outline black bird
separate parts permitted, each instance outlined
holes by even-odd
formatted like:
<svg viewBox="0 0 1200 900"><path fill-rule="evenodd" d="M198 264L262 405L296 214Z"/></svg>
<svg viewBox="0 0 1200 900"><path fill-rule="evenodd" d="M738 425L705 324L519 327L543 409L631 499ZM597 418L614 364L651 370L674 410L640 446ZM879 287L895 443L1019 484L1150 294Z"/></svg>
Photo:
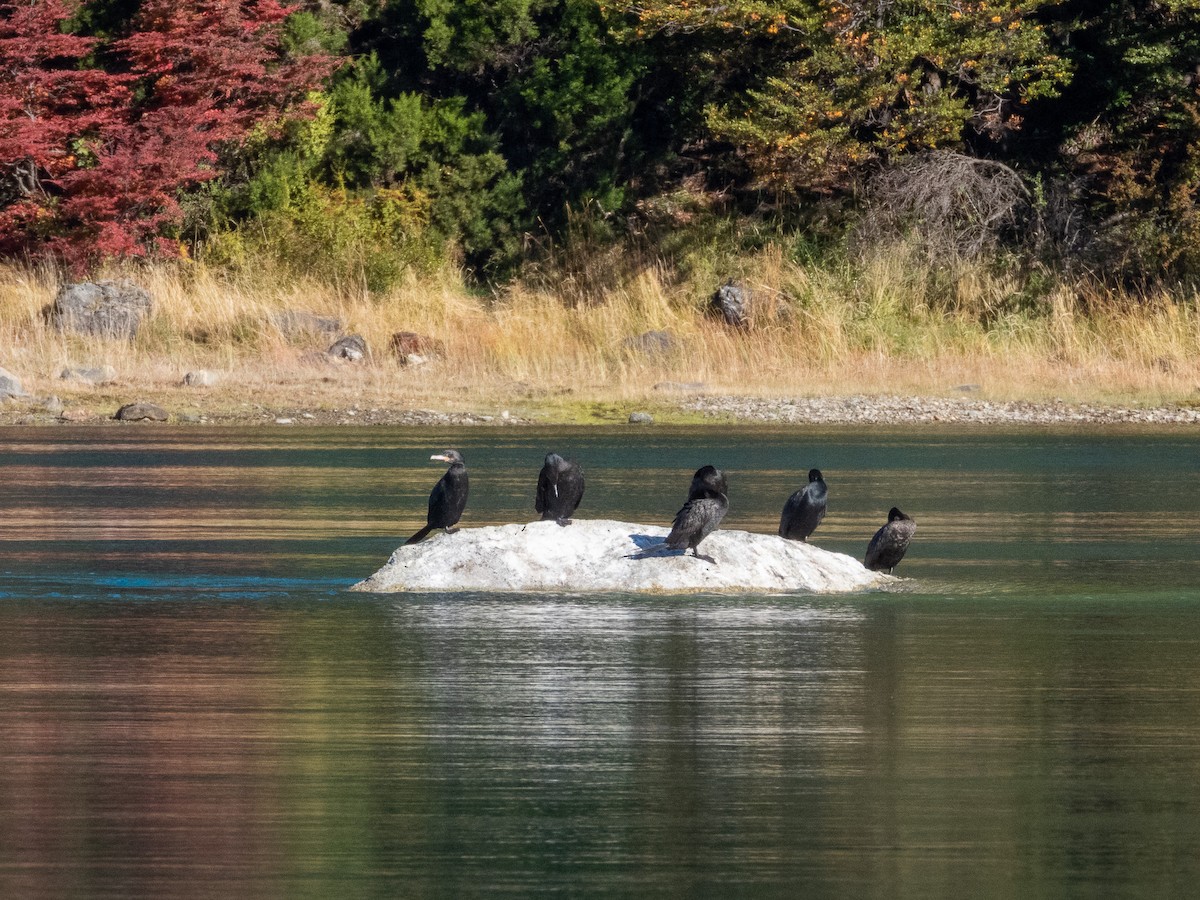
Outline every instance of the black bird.
<svg viewBox="0 0 1200 900"><path fill-rule="evenodd" d="M808 485L792 494L786 502L782 512L779 530L780 536L790 540L805 541L814 532L825 516L827 501L827 488L820 470L813 468L808 473Z"/></svg>
<svg viewBox="0 0 1200 900"><path fill-rule="evenodd" d="M556 453L549 453L545 458L544 465L539 474L535 502L535 509L544 520L554 519L561 527L571 524L571 516L580 504L585 486L582 469L576 462L565 459Z"/></svg>
<svg viewBox="0 0 1200 900"><path fill-rule="evenodd" d="M700 542L720 524L728 509L727 486L724 473L710 465L697 470L693 478L687 501L675 516L671 531L665 542L668 548L675 550L691 549L694 556L715 564L713 557L699 554L697 548Z"/></svg>
<svg viewBox="0 0 1200 900"><path fill-rule="evenodd" d="M903 558L916 529L915 520L894 506L889 512L887 524L880 528L872 538L867 549L864 564L867 569L874 571L886 570L890 574Z"/></svg>
<svg viewBox="0 0 1200 900"><path fill-rule="evenodd" d="M443 453L432 455L430 460L441 460L451 465L430 493L428 505L427 524L406 541L406 545L416 543L422 540L435 528L442 528L448 533L452 533L463 512L467 501L469 481L462 455L457 450L447 450Z"/></svg>

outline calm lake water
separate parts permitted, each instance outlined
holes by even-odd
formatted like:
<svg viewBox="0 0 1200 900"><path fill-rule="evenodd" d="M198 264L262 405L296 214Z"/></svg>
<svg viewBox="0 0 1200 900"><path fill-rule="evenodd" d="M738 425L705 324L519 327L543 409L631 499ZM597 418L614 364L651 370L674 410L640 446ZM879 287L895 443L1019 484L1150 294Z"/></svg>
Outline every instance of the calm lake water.
<svg viewBox="0 0 1200 900"><path fill-rule="evenodd" d="M1193 895L1200 878L1200 563L1197 559L1200 435L1189 431L1104 430L654 429L0 429L0 897L406 897L535 896L1156 897ZM370 595L345 593L422 523L427 492L444 468L427 457L449 446L463 451L472 475L466 526L531 519L535 476L547 449L579 457L589 478L581 515L669 524L695 468L711 461L730 472L730 527L773 532L784 500L817 465L830 485L830 510L813 543L859 556L893 504L914 515L919 529L895 590L833 597Z"/></svg>

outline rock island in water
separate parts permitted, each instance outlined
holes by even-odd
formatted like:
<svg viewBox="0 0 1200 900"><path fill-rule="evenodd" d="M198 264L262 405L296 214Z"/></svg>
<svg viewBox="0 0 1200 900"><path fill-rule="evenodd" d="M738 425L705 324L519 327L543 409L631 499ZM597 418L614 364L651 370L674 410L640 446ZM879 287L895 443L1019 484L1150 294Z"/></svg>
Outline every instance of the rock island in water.
<svg viewBox="0 0 1200 900"><path fill-rule="evenodd" d="M437 591L550 592L637 592L660 593L710 592L850 592L879 586L894 580L890 575L868 571L856 558L771 535L719 529L704 540L699 551L715 560L715 564L682 552L657 549L670 529L608 520L576 520L565 528L551 521L462 529L452 534L441 533L421 543L398 548L382 569L350 589L369 592Z"/></svg>

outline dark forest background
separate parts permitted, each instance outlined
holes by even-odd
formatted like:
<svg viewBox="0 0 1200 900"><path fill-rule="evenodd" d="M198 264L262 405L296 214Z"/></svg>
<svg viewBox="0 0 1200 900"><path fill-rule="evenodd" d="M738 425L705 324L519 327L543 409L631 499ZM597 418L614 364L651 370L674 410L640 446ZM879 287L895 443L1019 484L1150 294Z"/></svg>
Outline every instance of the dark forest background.
<svg viewBox="0 0 1200 900"><path fill-rule="evenodd" d="M927 0L595 3L588 0L310 0L293 7L227 0L178 5L151 0L0 2L0 251L11 260L51 257L84 269L114 257L190 258L233 270L269 262L285 271L334 273L380 292L408 273L454 264L482 284L618 247L636 246L668 261L707 241L734 253L777 241L796 257L831 258L868 243L910 241L933 263L966 258L1029 272L1073 273L1127 288L1194 283L1200 272L1200 1L1089 0L934 3Z"/></svg>

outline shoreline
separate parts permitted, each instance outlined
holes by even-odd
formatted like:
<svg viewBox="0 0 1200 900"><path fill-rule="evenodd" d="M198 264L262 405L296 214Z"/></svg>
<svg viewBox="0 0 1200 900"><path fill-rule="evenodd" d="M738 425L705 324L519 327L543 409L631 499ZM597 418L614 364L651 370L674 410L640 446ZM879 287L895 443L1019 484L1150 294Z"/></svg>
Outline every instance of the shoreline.
<svg viewBox="0 0 1200 900"><path fill-rule="evenodd" d="M1087 403L1070 404L1064 401L995 401L979 399L852 395L843 397L832 397L762 400L753 398L717 397L689 401L686 407L709 417L729 416L736 421L788 424L852 425L909 425L924 424L975 425L1027 425L1122 424L1200 426L1200 408L1179 406L1141 407Z"/></svg>
<svg viewBox="0 0 1200 900"><path fill-rule="evenodd" d="M473 409L440 408L436 402L410 407L376 402L335 406L306 406L277 402L231 403L229 398L210 397L211 402L171 403L179 398L153 398L153 391L120 401L106 397L71 397L65 402L55 397L23 397L0 401L0 426L13 427L78 425L152 427L156 425L243 427L368 426L434 427L624 426L649 428L681 425L976 426L1137 425L1187 427L1200 425L1200 406L1169 405L1144 407L1093 402L1041 401L1002 401L971 397L943 397L857 394L798 397L759 397L717 393L691 394L672 399L657 397L650 400L611 400L570 408L523 399L508 403L483 400ZM114 417L119 406L135 399L160 404L168 416L167 421L118 421ZM650 415L651 422L630 422L633 413Z"/></svg>
<svg viewBox="0 0 1200 900"><path fill-rule="evenodd" d="M135 335L118 336L53 326L41 312L57 300L58 280L42 271L0 268L0 398L0 425L108 424L127 403L155 404L151 417L176 425L295 426L379 425L408 427L626 425L635 412L660 425L996 426L1151 425L1182 428L1200 424L1200 310L1186 303L1144 306L1067 304L1058 314L988 324L966 309L947 314L900 290L903 271L867 268L847 282L844 273L790 264L776 253L745 260L747 283L774 304L743 328L715 319L703 301L712 289L654 268L585 302L520 282L489 298L470 293L451 272L405 284L383 298L311 283L231 278L204 268L184 274L161 266L138 271L138 286L154 303ZM862 298L885 297L885 308Z"/></svg>

